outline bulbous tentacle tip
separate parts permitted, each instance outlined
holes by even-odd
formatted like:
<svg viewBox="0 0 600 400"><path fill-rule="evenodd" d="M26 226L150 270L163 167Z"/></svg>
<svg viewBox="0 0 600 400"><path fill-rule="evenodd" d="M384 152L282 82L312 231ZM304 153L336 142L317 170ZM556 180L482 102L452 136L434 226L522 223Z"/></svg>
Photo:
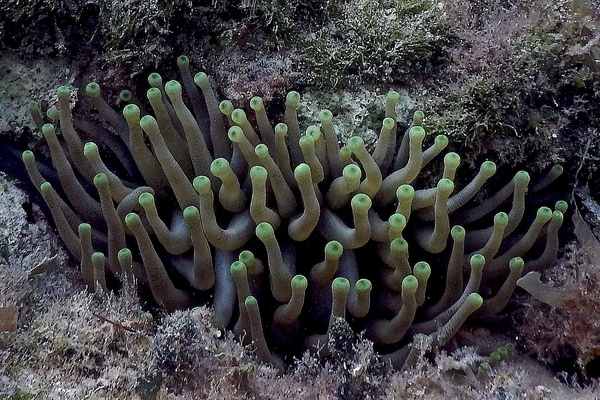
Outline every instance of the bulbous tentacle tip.
<svg viewBox="0 0 600 400"><path fill-rule="evenodd" d="M569 207L567 202L563 200L560 200L555 203L555 210L562 212L564 215L567 212Z"/></svg>
<svg viewBox="0 0 600 400"><path fill-rule="evenodd" d="M180 55L177 59L176 61L178 66L181 67L185 67L189 66L189 59L188 57L184 55Z"/></svg>
<svg viewBox="0 0 600 400"><path fill-rule="evenodd" d="M396 91L392 90L391 90L387 93L386 97L386 101L397 103L399 101L400 97L400 93Z"/></svg>
<svg viewBox="0 0 600 400"><path fill-rule="evenodd" d="M57 95L59 99L63 98L64 99L69 99L71 94L71 90L69 87L65 86L59 86L57 89Z"/></svg>
<svg viewBox="0 0 600 400"><path fill-rule="evenodd" d="M343 247L340 242L334 240L328 242L325 247L325 251L326 257L337 259L343 254Z"/></svg>
<svg viewBox="0 0 600 400"><path fill-rule="evenodd" d="M290 106L292 107L297 106L300 102L300 98L301 98L300 94L296 91L289 91L286 97L286 106Z"/></svg>
<svg viewBox="0 0 600 400"><path fill-rule="evenodd" d="M302 291L306 290L306 289L308 285L308 281L306 277L302 275L297 275L292 278L291 285L293 290L298 290Z"/></svg>
<svg viewBox="0 0 600 400"><path fill-rule="evenodd" d="M236 109L231 113L231 117L234 123L239 124L241 124L248 121L247 118L245 111L241 109Z"/></svg>
<svg viewBox="0 0 600 400"><path fill-rule="evenodd" d="M95 82L91 82L86 85L85 91L86 90L87 95L92 98L99 97L101 94L101 89L99 84Z"/></svg>
<svg viewBox="0 0 600 400"><path fill-rule="evenodd" d="M256 96L250 99L250 107L255 111L264 110L264 105L263 101L261 97Z"/></svg>
<svg viewBox="0 0 600 400"><path fill-rule="evenodd" d="M331 123L333 119L333 115L331 111L326 109L324 109L319 112L319 116L318 117L322 124L323 123Z"/></svg>
<svg viewBox="0 0 600 400"><path fill-rule="evenodd" d="M261 222L256 226L255 231L256 236L262 241L266 241L274 236L274 232L273 228L271 224L267 222Z"/></svg>
<svg viewBox="0 0 600 400"><path fill-rule="evenodd" d="M454 241L460 240L464 240L464 239L466 235L466 230L461 226L457 225L451 228L451 235Z"/></svg>
<svg viewBox="0 0 600 400"><path fill-rule="evenodd" d="M417 126L421 126L423 123L425 116L424 112L420 110L417 111L416 110L413 116L413 125Z"/></svg>
<svg viewBox="0 0 600 400"><path fill-rule="evenodd" d="M193 186L196 191L200 194L207 194L211 189L211 183L209 178L205 176L199 176L193 179Z"/></svg>
<svg viewBox="0 0 600 400"><path fill-rule="evenodd" d="M523 270L525 265L524 260L520 257L513 257L509 262L509 266L510 270L518 271L522 271Z"/></svg>
<svg viewBox="0 0 600 400"><path fill-rule="evenodd" d="M392 118L386 117L383 121L383 128L389 130L390 130L394 128L396 124L395 120Z"/></svg>
<svg viewBox="0 0 600 400"><path fill-rule="evenodd" d="M180 83L178 81L174 80L169 80L165 85L165 91L169 97L169 98L173 99L173 97L178 97L182 95L182 87Z"/></svg>
<svg viewBox="0 0 600 400"><path fill-rule="evenodd" d="M402 279L402 293L410 293L415 294L419 286L419 282L417 278L413 275L408 275Z"/></svg>
<svg viewBox="0 0 600 400"><path fill-rule="evenodd" d="M479 254L475 254L471 256L470 261L470 265L472 270L483 270L484 267L486 263L485 257L483 255Z"/></svg>
<svg viewBox="0 0 600 400"><path fill-rule="evenodd" d="M465 300L465 302L472 306L475 310L482 306L484 301L483 300L482 296L477 293L470 293Z"/></svg>

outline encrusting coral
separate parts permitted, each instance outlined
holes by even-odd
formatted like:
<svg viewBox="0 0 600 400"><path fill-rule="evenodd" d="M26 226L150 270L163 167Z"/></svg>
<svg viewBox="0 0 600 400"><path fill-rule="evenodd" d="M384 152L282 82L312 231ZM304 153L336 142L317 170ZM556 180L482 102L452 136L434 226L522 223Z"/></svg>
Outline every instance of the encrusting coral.
<svg viewBox="0 0 600 400"><path fill-rule="evenodd" d="M72 117L69 88L58 88L59 110L49 109L46 115L61 122L62 142L34 102L29 109L48 143L65 201L38 171L32 151L23 152L23 160L31 179L48 205L60 235L71 254L80 262L83 278L90 292L118 286L119 279L136 279L141 288L149 288L156 303L170 311L189 308L212 299L215 327L231 329L245 343L254 342L259 359L281 366L281 356L296 355L307 349L327 355L328 333L337 317L346 319L354 329L365 334L397 369L414 359L412 340L429 334L434 349L447 344L467 319L495 314L506 306L521 274L551 265L558 250L558 231L567 205L563 200L556 203L554 211L542 206L527 228L521 228L530 176L523 170L495 194L473 206L465 207L497 169L494 163L486 160L473 180L458 191L454 183L460 157L451 151L443 157L443 172L434 188L415 189L413 185L424 168L443 152L449 140L441 134L424 150L423 112L417 111L408 130L402 135L396 121L397 92L389 91L379 138L371 154L357 135L340 147L332 113L323 109L319 115L320 124L300 129L296 110L301 100L297 92L288 93L282 122L273 127L260 97L250 100L251 117L226 100L219 103L208 76L201 72L192 77L187 56L177 59L182 81L163 82L156 72L149 76L148 104L124 92L121 97L131 101L119 115L102 97L98 84L90 83L86 89L92 104L111 129ZM562 169L557 166L531 190L541 190L559 176ZM121 172L119 177L102 160L108 156ZM78 130L97 141L83 144Z"/></svg>

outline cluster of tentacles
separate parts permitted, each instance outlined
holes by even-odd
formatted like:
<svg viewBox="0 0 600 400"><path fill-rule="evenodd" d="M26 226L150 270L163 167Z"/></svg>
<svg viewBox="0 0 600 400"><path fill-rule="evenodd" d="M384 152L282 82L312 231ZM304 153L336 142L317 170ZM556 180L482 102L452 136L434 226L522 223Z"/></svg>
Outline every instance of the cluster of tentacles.
<svg viewBox="0 0 600 400"><path fill-rule="evenodd" d="M227 100L219 102L206 74L201 72L192 77L187 56L178 59L182 80L163 83L159 74L150 74L146 103L123 91L120 98L128 103L119 115L102 97L98 84L90 83L85 90L106 125L73 118L68 87L58 88L58 109L50 108L44 116L36 103L30 103L31 114L45 137L61 185L61 195L41 176L32 152L26 150L22 157L31 179L48 204L60 235L71 254L80 262L83 279L90 290L101 290L125 278L151 290L155 302L168 310L188 308L212 299L214 326L231 329L245 343L254 342L260 359L280 365L281 357L309 349L327 354L328 330L341 316L357 331L363 331L398 369L414 360L412 340L428 334L434 348L445 345L467 318L496 314L504 308L524 271L542 269L556 258L559 230L567 204L559 201L553 210L542 206L523 229L529 174L523 170L487 200L465 207L497 169L492 161L485 161L472 181L458 191L453 183L461 158L453 151L443 156L443 173L435 187L416 190L412 185L424 167L440 155L449 142L444 135L437 136L430 147L424 149L423 112L416 112L409 130L400 133L396 121L397 92L388 92L384 120L373 152L369 153L361 136L353 136L340 148L331 111L321 110L318 124L301 130L297 116L300 94L288 93L282 123L273 126L259 96L250 100L251 118ZM543 188L562 172L557 166L529 192ZM60 122L61 140L52 124L44 124L46 117ZM533 259L522 260L538 242ZM97 141L83 144L80 133Z"/></svg>

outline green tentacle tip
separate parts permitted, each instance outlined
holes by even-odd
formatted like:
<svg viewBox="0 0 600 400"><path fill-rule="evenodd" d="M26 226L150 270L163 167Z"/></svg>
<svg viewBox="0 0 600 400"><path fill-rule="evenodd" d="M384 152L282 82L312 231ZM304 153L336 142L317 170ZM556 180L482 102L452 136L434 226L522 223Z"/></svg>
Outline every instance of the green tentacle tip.
<svg viewBox="0 0 600 400"><path fill-rule="evenodd" d="M394 128L395 124L395 120L392 118L391 118L388 117L383 120L383 128L387 130L391 130Z"/></svg>
<svg viewBox="0 0 600 400"><path fill-rule="evenodd" d="M491 365L487 362L482 362L481 364L480 362L478 369L478 373L485 374L489 373L491 370Z"/></svg>
<svg viewBox="0 0 600 400"><path fill-rule="evenodd" d="M331 259L339 259L341 256L343 252L343 247L341 243L337 241L333 240L328 242L325 247L325 252L326 258Z"/></svg>
<svg viewBox="0 0 600 400"><path fill-rule="evenodd" d="M208 76L205 72L199 72L193 77L194 81L197 86L204 90L210 88L210 80Z"/></svg>
<svg viewBox="0 0 600 400"><path fill-rule="evenodd" d="M302 135L299 140L299 144L302 149L304 149L307 147L314 146L315 139L310 135Z"/></svg>
<svg viewBox="0 0 600 400"><path fill-rule="evenodd" d="M264 104L262 98L258 96L254 96L256 97L251 98L250 103L250 107L255 111L263 110L264 108Z"/></svg>
<svg viewBox="0 0 600 400"><path fill-rule="evenodd" d="M133 96L132 92L126 89L123 89L119 94L119 99L124 102L128 102L132 100Z"/></svg>
<svg viewBox="0 0 600 400"><path fill-rule="evenodd" d="M145 209L154 205L154 197L151 193L145 192L141 194L140 195L138 199L138 203Z"/></svg>
<svg viewBox="0 0 600 400"><path fill-rule="evenodd" d="M454 184L451 180L446 178L441 178L437 185L437 190L443 194L445 195L449 195L454 189Z"/></svg>
<svg viewBox="0 0 600 400"><path fill-rule="evenodd" d="M413 275L424 280L428 279L431 274L431 268L430 266L427 262L421 261L415 264L413 268Z"/></svg>
<svg viewBox="0 0 600 400"><path fill-rule="evenodd" d="M80 237L82 233L86 234L91 232L91 225L87 223L80 223L78 226L78 232L80 233Z"/></svg>
<svg viewBox="0 0 600 400"><path fill-rule="evenodd" d="M339 154L342 159L343 160L350 159L352 155L352 153L348 146L345 145L341 147L339 151Z"/></svg>
<svg viewBox="0 0 600 400"><path fill-rule="evenodd" d="M235 143L238 143L242 141L245 136L243 130L238 126L232 126L228 131L228 136L231 141Z"/></svg>
<svg viewBox="0 0 600 400"><path fill-rule="evenodd" d="M372 203L371 199L368 195L361 193L354 195L351 201L351 206L353 210L360 211L368 211L371 207Z"/></svg>
<svg viewBox="0 0 600 400"><path fill-rule="evenodd" d="M390 250L394 255L394 253L403 254L407 252L408 252L408 243L405 239L401 238L394 238L390 243Z"/></svg>
<svg viewBox="0 0 600 400"><path fill-rule="evenodd" d="M30 101L28 104L28 110L31 112L35 112L39 111L39 106L38 102L34 101Z"/></svg>
<svg viewBox="0 0 600 400"><path fill-rule="evenodd" d="M347 145L349 149L353 152L355 152L362 148L364 148L364 141L362 137L358 136L354 136L349 139L348 140Z"/></svg>
<svg viewBox="0 0 600 400"><path fill-rule="evenodd" d="M471 256L470 261L470 265L472 269L478 269L480 270L484 268L486 261L484 256L480 254L475 254Z"/></svg>
<svg viewBox="0 0 600 400"><path fill-rule="evenodd" d="M292 278L291 283L291 287L295 290L299 290L303 291L307 289L308 281L306 277L302 275L297 275Z"/></svg>
<svg viewBox="0 0 600 400"><path fill-rule="evenodd" d="M422 125L423 121L424 121L425 115L423 111L419 110L415 111L415 112L413 116L413 125L418 126Z"/></svg>
<svg viewBox="0 0 600 400"><path fill-rule="evenodd" d="M91 258L93 263L97 263L101 264L105 262L105 257L104 253L100 252L94 252L93 254L92 252Z"/></svg>
<svg viewBox="0 0 600 400"><path fill-rule="evenodd" d="M65 86L59 86L57 89L57 96L60 98L65 98L70 97L71 91L69 87Z"/></svg>
<svg viewBox="0 0 600 400"><path fill-rule="evenodd" d="M347 278L341 277L336 277L332 282L332 291L335 293L348 293L350 290L350 283Z"/></svg>
<svg viewBox="0 0 600 400"><path fill-rule="evenodd" d="M178 81L174 80L169 80L165 85L165 91L169 97L174 96L180 96L182 93L182 87L180 83Z"/></svg>
<svg viewBox="0 0 600 400"><path fill-rule="evenodd" d="M272 225L267 222L261 222L256 226L255 231L256 236L263 242L270 239L274 237L274 231Z"/></svg>
<svg viewBox="0 0 600 400"><path fill-rule="evenodd" d="M355 288L356 292L361 293L370 293L372 289L372 285L370 281L371 280L365 279L358 279L355 284Z"/></svg>
<svg viewBox="0 0 600 400"><path fill-rule="evenodd" d="M98 154L98 149L97 145L93 142L86 142L84 146L84 154L86 157L92 155Z"/></svg>
<svg viewBox="0 0 600 400"><path fill-rule="evenodd" d="M146 95L149 101L153 102L156 101L162 101L162 93L159 88L153 87L148 90Z"/></svg>
<svg viewBox="0 0 600 400"><path fill-rule="evenodd" d="M460 240L464 240L465 238L466 232L464 228L461 226L457 225L452 227L451 231L451 235L454 241Z"/></svg>
<svg viewBox="0 0 600 400"><path fill-rule="evenodd" d="M211 190L210 186L211 186L210 180L208 177L204 176L197 176L193 181L193 186L198 193L203 194L207 194Z"/></svg>
<svg viewBox="0 0 600 400"><path fill-rule="evenodd" d="M296 106L299 104L301 95L296 91L291 91L287 94L286 99L286 105L289 106Z"/></svg>
<svg viewBox="0 0 600 400"><path fill-rule="evenodd" d="M517 183L528 184L530 181L530 176L528 172L524 171L518 171L515 176L515 183Z"/></svg>
<svg viewBox="0 0 600 400"><path fill-rule="evenodd" d="M93 179L93 182L96 187L107 187L109 182L108 183L108 178L106 174L104 173L99 173L95 175Z"/></svg>
<svg viewBox="0 0 600 400"><path fill-rule="evenodd" d="M257 307L258 305L256 298L253 296L247 296L244 302L246 309L253 307Z"/></svg>
<svg viewBox="0 0 600 400"><path fill-rule="evenodd" d="M51 135L55 134L55 129L53 125L49 123L43 125L41 130L44 136L49 135Z"/></svg>
<svg viewBox="0 0 600 400"><path fill-rule="evenodd" d="M250 265L255 261L255 257L253 253L252 252L248 250L243 250L239 255L238 259L246 265Z"/></svg>
<svg viewBox="0 0 600 400"><path fill-rule="evenodd" d="M194 206L189 206L184 209L183 214L185 221L190 221L195 219L199 219L200 215L198 208Z"/></svg>
<svg viewBox="0 0 600 400"><path fill-rule="evenodd" d="M215 159L214 159L210 166L210 170L212 174L219 178L220 177L222 177L229 167L229 162L224 158L217 158Z"/></svg>
<svg viewBox="0 0 600 400"><path fill-rule="evenodd" d="M232 114L231 112L231 117L234 123L239 124L243 123L247 121L246 112L245 114L244 110L238 108L238 109L233 110Z"/></svg>
<svg viewBox="0 0 600 400"><path fill-rule="evenodd" d="M415 191L413 187L411 185L407 184L403 184L398 187L396 191L396 197L397 197L399 201L404 200L404 201L413 199L415 195Z"/></svg>
<svg viewBox="0 0 600 400"><path fill-rule="evenodd" d="M461 160L460 156L456 153L454 152L450 152L445 155L444 160L444 164L449 168L456 168L460 164Z"/></svg>
<svg viewBox="0 0 600 400"><path fill-rule="evenodd" d="M269 154L269 152L268 147L264 144L260 143L262 144L258 144L255 148L255 155L261 159L265 159Z"/></svg>
<svg viewBox="0 0 600 400"><path fill-rule="evenodd" d="M231 264L230 269L230 274L235 277L236 276L242 276L247 274L247 271L246 266L243 262L239 261L235 261Z"/></svg>
<svg viewBox="0 0 600 400"><path fill-rule="evenodd" d="M274 130L276 135L283 135L283 136L287 135L288 129L288 128L287 124L283 123L279 123L275 126Z"/></svg>
<svg viewBox="0 0 600 400"><path fill-rule="evenodd" d="M501 359L501 355L497 352L495 351L491 353L490 354L488 357L488 363L493 364L498 363Z"/></svg>
<svg viewBox="0 0 600 400"><path fill-rule="evenodd" d="M227 116L231 116L232 113L234 109L234 107L231 101L227 100L224 100L219 103L219 109L221 113Z"/></svg>
<svg viewBox="0 0 600 400"><path fill-rule="evenodd" d="M359 182L362 176L362 172L361 170L357 165L353 164L347 164L343 169L342 174L345 179L346 180L352 182Z"/></svg>
<svg viewBox="0 0 600 400"><path fill-rule="evenodd" d="M138 121L140 118L140 110L138 106L134 104L127 104L123 109L123 115L128 122L134 121Z"/></svg>
<svg viewBox="0 0 600 400"><path fill-rule="evenodd" d="M419 285L418 280L414 275L408 275L402 279L402 293L407 293L405 292L413 293L417 290Z"/></svg>
<svg viewBox="0 0 600 400"><path fill-rule="evenodd" d="M332 112L330 110L324 109L322 110L321 110L318 117L321 122L324 123L328 123L332 122L333 116Z"/></svg>
<svg viewBox="0 0 600 400"><path fill-rule="evenodd" d="M126 248L123 248L119 250L117 256L118 256L118 260L123 263L127 263L127 261L131 261L132 259L132 253L130 249Z"/></svg>
<svg viewBox="0 0 600 400"><path fill-rule="evenodd" d="M404 215L398 213L394 213L388 218L388 222L389 226L395 228L399 230L403 230L407 223L406 219Z"/></svg>
<svg viewBox="0 0 600 400"><path fill-rule="evenodd" d="M162 85L162 79L161 75L155 72L148 75L148 83L153 87L161 87Z"/></svg>
<svg viewBox="0 0 600 400"><path fill-rule="evenodd" d="M250 175L252 182L259 181L266 181L268 175L267 171L264 167L260 166L253 166L250 170Z"/></svg>
<svg viewBox="0 0 600 400"><path fill-rule="evenodd" d="M559 224L562 224L564 217L563 213L561 211L555 210L552 214L552 221Z"/></svg>
<svg viewBox="0 0 600 400"><path fill-rule="evenodd" d="M489 177L496 173L496 165L494 162L490 161L486 161L481 165L480 170L485 176Z"/></svg>
<svg viewBox="0 0 600 400"><path fill-rule="evenodd" d="M509 215L504 212L498 212L494 217L494 225L496 225L500 227L505 227L508 225L509 219Z"/></svg>
<svg viewBox="0 0 600 400"><path fill-rule="evenodd" d="M182 66L189 66L189 59L187 56L183 55L182 55L178 57L177 58L177 65L181 67Z"/></svg>
<svg viewBox="0 0 600 400"><path fill-rule="evenodd" d="M30 162L35 162L35 156L33 152L29 150L27 150L22 153L22 159L25 164L29 163Z"/></svg>
<svg viewBox="0 0 600 400"><path fill-rule="evenodd" d="M396 103L399 101L400 97L400 93L396 91L392 90L390 90L386 95L386 101L389 102Z"/></svg>
<svg viewBox="0 0 600 400"><path fill-rule="evenodd" d="M40 186L40 190L43 194L47 194L51 191L53 190L52 185L48 182L43 182Z"/></svg>
<svg viewBox="0 0 600 400"><path fill-rule="evenodd" d="M96 97L100 96L101 90L99 84L95 82L91 82L86 85L85 91L86 89L86 94L91 97Z"/></svg>
<svg viewBox="0 0 600 400"><path fill-rule="evenodd" d="M135 213L128 213L125 218L125 222L127 226L131 228L137 226L141 224L141 220L139 216Z"/></svg>
<svg viewBox="0 0 600 400"><path fill-rule="evenodd" d="M507 350L509 354L513 352L515 349L515 345L512 343L506 343L503 347Z"/></svg>
<svg viewBox="0 0 600 400"><path fill-rule="evenodd" d="M154 127L159 127L155 118L149 115L145 115L139 120L140 125L144 131L146 131L153 128Z"/></svg>
<svg viewBox="0 0 600 400"><path fill-rule="evenodd" d="M512 272L513 271L523 271L523 268L525 268L525 261L520 257L512 257L508 263L508 268L510 268Z"/></svg>
<svg viewBox="0 0 600 400"><path fill-rule="evenodd" d="M473 306L473 308L477 308L481 307L482 304L483 306L483 300L482 296L477 293L470 293L464 301Z"/></svg>
<svg viewBox="0 0 600 400"><path fill-rule="evenodd" d="M309 165L305 163L301 163L295 168L294 173L294 177L298 180L299 180L306 177L306 178L310 177L311 173L311 170Z"/></svg>
<svg viewBox="0 0 600 400"><path fill-rule="evenodd" d="M305 134L310 137L316 142L321 136L321 132L320 127L315 125L311 125L306 129Z"/></svg>
<svg viewBox="0 0 600 400"><path fill-rule="evenodd" d="M552 218L553 213L551 209L545 206L543 206L538 209L536 216L536 220L538 220L543 223L547 222L548 221Z"/></svg>
<svg viewBox="0 0 600 400"><path fill-rule="evenodd" d="M567 202L563 200L560 200L555 203L555 210L558 211L559 211L564 214L568 211L568 204Z"/></svg>
<svg viewBox="0 0 600 400"><path fill-rule="evenodd" d="M434 146L438 149L443 149L448 146L449 142L449 140L447 136L445 135L437 135L434 141Z"/></svg>
<svg viewBox="0 0 600 400"><path fill-rule="evenodd" d="M561 175L564 171L563 165L557 164L551 168L551 174L557 177Z"/></svg>
<svg viewBox="0 0 600 400"><path fill-rule="evenodd" d="M58 121L60 118L60 111L55 107L49 107L46 111L46 115L50 120L54 121Z"/></svg>
<svg viewBox="0 0 600 400"><path fill-rule="evenodd" d="M509 355L509 351L503 346L497 350L498 354L500 354L501 358L504 358L508 356Z"/></svg>

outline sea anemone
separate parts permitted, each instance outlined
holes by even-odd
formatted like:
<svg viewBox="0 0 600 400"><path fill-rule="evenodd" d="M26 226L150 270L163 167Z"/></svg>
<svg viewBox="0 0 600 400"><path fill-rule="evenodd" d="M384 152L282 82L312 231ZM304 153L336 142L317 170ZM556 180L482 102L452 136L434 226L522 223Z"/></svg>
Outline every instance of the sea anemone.
<svg viewBox="0 0 600 400"><path fill-rule="evenodd" d="M63 242L80 265L84 281L90 291L115 290L124 280L150 290L154 303L170 311L212 302L214 326L232 330L243 343L253 342L261 360L281 366L281 358L309 350L328 355L328 333L342 317L356 331L362 331L397 369L414 360L412 341L428 336L434 349L447 343L468 318L479 318L498 313L506 306L522 273L549 267L558 252L558 232L567 204L561 200L552 209L542 206L524 228L529 173L522 171L487 199L475 203L473 199L496 170L496 164L485 160L476 176L459 190L454 184L461 157L452 151L443 156L443 171L434 187L416 189L414 185L424 168L440 155L449 142L447 136L437 135L430 147L424 149L423 112L417 111L405 133L399 129L396 112L399 93L389 91L379 137L370 153L362 138L354 135L340 148L331 111L321 110L318 124L301 129L296 112L302 97L296 92L287 93L283 122L273 125L260 97L250 100L251 117L226 100L219 103L208 76L203 71L192 77L187 56L178 57L181 80L163 83L159 73L150 74L147 101L141 102L125 90L120 97L128 103L119 115L103 98L96 82L86 85L90 101L108 125L74 118L70 109L70 89L61 86L57 91L59 108L47 110L48 117L59 120L62 142L35 102L29 108L47 142L61 187L61 196L39 171L32 151L24 151L23 160L31 179L46 201ZM540 191L560 175L562 168L556 165L530 192ZM80 132L98 142L82 143Z"/></svg>

